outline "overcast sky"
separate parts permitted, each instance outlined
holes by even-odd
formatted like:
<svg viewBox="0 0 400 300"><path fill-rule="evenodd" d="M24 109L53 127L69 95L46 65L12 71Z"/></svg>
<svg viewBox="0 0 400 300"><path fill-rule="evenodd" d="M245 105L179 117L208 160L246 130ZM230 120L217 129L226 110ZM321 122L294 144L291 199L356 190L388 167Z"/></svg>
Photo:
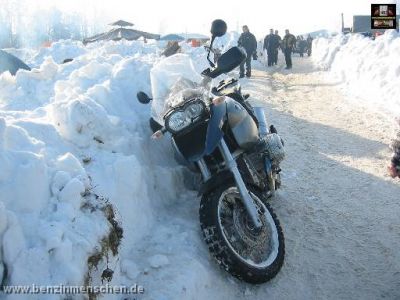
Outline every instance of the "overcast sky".
<svg viewBox="0 0 400 300"><path fill-rule="evenodd" d="M50 0L31 0L32 8L40 7L57 6L62 10L83 12L90 17L102 15L108 23L118 19L123 19L134 23L136 28L162 34L174 32L194 32L208 34L211 21L216 18L223 18L228 24L228 30L240 29L242 24L247 24L259 39L271 28L278 29L282 34L285 27L295 34L299 34L321 29L340 30L341 22L341 12L345 13L345 27L352 27L352 15L370 15L370 3L397 3L395 0L372 1L366 0L339 0L335 1L313 0L250 0L246 1L222 0L140 0ZM397 0L398 7L400 5L400 0Z"/></svg>

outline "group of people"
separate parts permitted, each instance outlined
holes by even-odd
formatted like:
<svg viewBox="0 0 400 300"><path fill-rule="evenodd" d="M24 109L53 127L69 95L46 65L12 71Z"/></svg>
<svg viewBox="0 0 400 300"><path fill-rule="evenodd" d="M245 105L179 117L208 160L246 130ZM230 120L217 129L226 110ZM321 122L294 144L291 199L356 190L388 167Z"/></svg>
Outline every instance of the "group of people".
<svg viewBox="0 0 400 300"><path fill-rule="evenodd" d="M286 69L292 69L292 58L291 56L295 48L298 41L294 35L290 33L288 29L285 30L285 35L282 40L277 30L270 29L270 33L264 38L263 49L267 54L267 62L268 66L276 65L278 61L278 53L280 48L285 55ZM243 32L240 36L237 44L246 50L247 56L246 60L240 65L240 78L247 77L251 77L251 59L257 59L257 41L254 35L249 30L248 25L243 25ZM299 46L300 50L300 54L302 57L307 45L310 49L308 54L311 55L311 47L312 39L310 35L305 41L301 36ZM246 66L246 72L244 71Z"/></svg>
<svg viewBox="0 0 400 300"><path fill-rule="evenodd" d="M281 46L282 40L280 36L279 35L277 30L270 29L270 33L264 38L263 48L267 53L267 60L268 66L276 65L278 60L278 51Z"/></svg>
<svg viewBox="0 0 400 300"><path fill-rule="evenodd" d="M309 57L311 55L312 47L312 38L309 34L306 40L302 35L299 35L298 37L297 35L297 39L296 43L300 57L303 57L305 52L307 51Z"/></svg>
<svg viewBox="0 0 400 300"><path fill-rule="evenodd" d="M289 32L289 30L285 30L285 35L283 39L280 37L277 30L270 29L270 33L264 38L263 50L267 51L267 62L268 66L272 66L277 64L278 56L278 50L281 49L285 56L286 65L286 69L292 69L292 61L291 56L294 51L298 52L302 58L304 55L305 51L307 51L309 56L311 55L312 42L313 38L309 35L306 40L300 35L296 37Z"/></svg>
<svg viewBox="0 0 400 300"><path fill-rule="evenodd" d="M263 49L267 51L267 62L268 66L272 66L277 64L278 58L278 50L281 49L284 54L285 58L286 65L286 69L292 69L292 61L291 56L295 46L296 46L296 37L290 33L288 29L285 30L285 35L282 40L279 35L277 30L270 29L270 32L264 39Z"/></svg>

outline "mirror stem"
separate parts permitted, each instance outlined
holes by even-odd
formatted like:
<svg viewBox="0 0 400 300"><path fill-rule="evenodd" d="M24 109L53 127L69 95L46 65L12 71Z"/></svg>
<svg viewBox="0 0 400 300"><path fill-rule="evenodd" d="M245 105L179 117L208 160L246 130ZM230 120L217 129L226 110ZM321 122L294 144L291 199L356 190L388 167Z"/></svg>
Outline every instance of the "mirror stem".
<svg viewBox="0 0 400 300"><path fill-rule="evenodd" d="M215 66L215 64L211 61L209 57L210 57L210 53L213 45L214 39L215 41L215 36L213 35L211 39L211 41L207 57L207 59L210 64L210 66L214 68Z"/></svg>

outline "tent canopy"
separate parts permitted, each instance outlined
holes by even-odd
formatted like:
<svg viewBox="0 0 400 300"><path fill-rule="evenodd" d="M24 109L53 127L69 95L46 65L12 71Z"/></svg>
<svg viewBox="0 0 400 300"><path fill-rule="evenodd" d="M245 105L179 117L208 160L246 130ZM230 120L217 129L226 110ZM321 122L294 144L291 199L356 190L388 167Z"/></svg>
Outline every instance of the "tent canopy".
<svg viewBox="0 0 400 300"><path fill-rule="evenodd" d="M140 38L141 37L143 37L147 39L156 39L156 40L160 39L160 35L154 34L132 29L119 27L121 28L115 28L107 32L103 33L84 39L83 42L85 44L103 40L110 40L117 41L122 39L131 40L136 40Z"/></svg>
<svg viewBox="0 0 400 300"><path fill-rule="evenodd" d="M185 38L185 40L199 40L206 41L210 39L210 37L202 34L192 33L181 33L183 34L178 34Z"/></svg>
<svg viewBox="0 0 400 300"><path fill-rule="evenodd" d="M8 71L13 75L15 75L19 69L24 69L29 71L32 69L21 60L13 55L2 50L0 50L0 73L2 73Z"/></svg>
<svg viewBox="0 0 400 300"><path fill-rule="evenodd" d="M166 35L160 38L160 40L165 41L181 41L185 40L185 38L179 35L175 34L170 34Z"/></svg>
<svg viewBox="0 0 400 300"><path fill-rule="evenodd" d="M134 26L134 24L123 20L118 20L118 21L111 23L108 25L114 26L127 27Z"/></svg>

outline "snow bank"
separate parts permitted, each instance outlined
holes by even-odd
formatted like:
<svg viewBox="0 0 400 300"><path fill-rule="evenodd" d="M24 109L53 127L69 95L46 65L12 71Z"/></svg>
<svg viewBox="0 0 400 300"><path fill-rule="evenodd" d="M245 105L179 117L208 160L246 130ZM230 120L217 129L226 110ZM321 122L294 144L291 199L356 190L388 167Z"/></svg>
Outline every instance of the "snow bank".
<svg viewBox="0 0 400 300"><path fill-rule="evenodd" d="M395 31L387 31L385 34L373 40L359 35L339 35L330 39L320 38L313 41L313 59L315 64L319 67L329 71L332 77L342 82L344 90L348 91L348 94L354 98L368 101L378 109L383 111L391 116L400 115L400 35Z"/></svg>
<svg viewBox="0 0 400 300"><path fill-rule="evenodd" d="M58 284L62 282L70 284L78 284L84 280L87 258L96 246L100 238L107 233L109 228L105 216L99 211L92 212L82 209L83 205L91 201L83 194L90 189L90 181L88 175L77 158L72 154L67 152L60 156L51 157L47 154L46 143L51 147L51 140L42 141L33 137L29 131L28 121L24 120L24 125L20 126L15 119L7 120L0 118L1 127L0 138L2 142L0 153L0 163L2 167L0 173L0 239L1 243L0 260L0 266L2 270L6 269L5 273L1 272L1 277L5 274L7 278L0 278L7 284L16 284L29 285L33 283L40 284ZM18 299L16 294L9 299ZM35 121L31 118L32 126Z"/></svg>
<svg viewBox="0 0 400 300"><path fill-rule="evenodd" d="M20 71L13 77L8 72L0 75L0 282L9 285L57 285L81 285L85 283L101 284L101 272L107 268L112 268L114 272L112 284L132 284L132 280L150 268L161 272L167 266L174 269L177 274L183 267L170 260L173 251L154 250L148 260L135 256L145 236L153 236L150 230L158 230L160 215L171 214L170 205L180 208L179 199L194 195L184 187L189 177L186 169L176 164L169 140L154 142L149 137L151 133L147 125L151 107L137 103L136 94L140 89L150 93L150 71L154 65L163 65L158 54L162 51L154 44L145 45L141 42L122 42L96 43L85 47L80 43L62 41L31 56L31 63L37 66L32 72ZM123 229L123 238L115 254L109 236L115 229L115 218ZM171 235L176 229L176 224L165 224L168 236L158 233L157 238L162 245L170 244L168 250L178 246L170 243ZM194 66L198 70L204 63L204 49L185 49L189 57L198 58ZM192 285L196 285L197 271L188 268L191 278ZM192 226L197 229L198 224L191 219L184 222L183 228ZM181 287L170 285L168 294L172 295ZM188 256L180 264L189 264L192 256ZM61 64L65 58L73 58L72 62ZM50 299L63 299L63 296L51 295ZM207 280L205 271L198 275ZM7 299L19 299L10 294ZM32 299L44 299L36 294ZM108 212L111 204L113 212Z"/></svg>

